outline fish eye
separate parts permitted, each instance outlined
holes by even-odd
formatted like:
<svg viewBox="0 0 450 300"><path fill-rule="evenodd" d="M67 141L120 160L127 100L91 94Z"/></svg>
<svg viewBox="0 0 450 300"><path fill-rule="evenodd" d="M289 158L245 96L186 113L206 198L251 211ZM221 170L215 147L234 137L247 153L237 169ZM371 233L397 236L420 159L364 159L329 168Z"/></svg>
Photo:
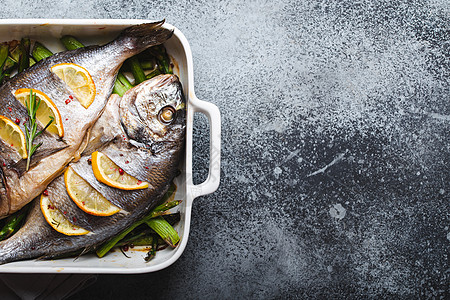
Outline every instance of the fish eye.
<svg viewBox="0 0 450 300"><path fill-rule="evenodd" d="M161 123L166 124L170 124L175 118L176 111L173 107L169 106L165 106L159 111L158 118Z"/></svg>

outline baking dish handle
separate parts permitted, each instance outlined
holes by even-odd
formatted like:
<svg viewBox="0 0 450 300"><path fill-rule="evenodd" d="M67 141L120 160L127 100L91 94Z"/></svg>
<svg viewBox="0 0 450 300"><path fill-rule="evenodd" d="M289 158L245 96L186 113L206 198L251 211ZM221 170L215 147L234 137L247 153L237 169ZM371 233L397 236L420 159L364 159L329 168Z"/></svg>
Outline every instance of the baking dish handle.
<svg viewBox="0 0 450 300"><path fill-rule="evenodd" d="M210 129L210 156L208 177L203 183L195 185L192 182L192 175L191 177L189 190L193 199L200 196L210 194L217 190L220 180L220 171L221 127L221 119L220 112L217 106L208 102L200 100L194 96L190 100L190 104L192 109L190 118L193 120L193 116L195 112L203 113L208 118ZM192 154L190 157L191 161L189 162L192 168Z"/></svg>

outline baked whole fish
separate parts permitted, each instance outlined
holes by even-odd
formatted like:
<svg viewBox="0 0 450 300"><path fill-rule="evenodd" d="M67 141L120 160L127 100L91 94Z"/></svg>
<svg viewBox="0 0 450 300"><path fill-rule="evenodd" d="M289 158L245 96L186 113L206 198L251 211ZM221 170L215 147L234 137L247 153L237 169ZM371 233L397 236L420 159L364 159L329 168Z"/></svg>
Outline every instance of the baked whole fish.
<svg viewBox="0 0 450 300"><path fill-rule="evenodd" d="M26 163L18 153L8 145L0 140L0 219L18 210L28 203L42 192L50 182L60 174L68 163L79 157L86 145L90 130L103 111L112 91L117 73L123 62L128 58L139 53L149 47L165 42L172 35L172 31L161 27L163 22L137 25L127 28L114 41L102 46L91 46L70 51L61 52L39 62L17 75L0 87L0 115L10 119L20 121L20 128L24 133L24 122L28 117L27 109L14 97L15 90L24 89L35 89L42 92L51 99L59 110L64 130L63 137L50 133L46 131L35 139L35 144L42 143L31 159L31 168L26 172ZM76 64L88 71L95 85L95 97L93 102L86 108L77 101L76 96L66 83L51 71L53 66L68 63Z"/></svg>
<svg viewBox="0 0 450 300"><path fill-rule="evenodd" d="M184 150L185 124L185 106L180 83L176 75L166 74L152 78L131 89L121 98L117 95L112 95L104 112L92 128L88 145L78 162L71 162L68 166L113 204L120 208L120 211L110 216L96 216L85 213L72 201L67 192L63 174L51 182L44 193L59 212L64 212L64 216L74 224L88 230L88 234L71 236L60 233L52 228L42 214L39 197L32 203L25 223L17 233L5 241L0 242L0 264L19 260L35 258L49 258L80 250L90 250L120 232L145 215L167 191L172 180L177 173L180 159ZM92 166L89 162L92 151L99 151L107 156L126 173L149 184L147 188L135 190L123 190L108 186L98 181L94 175ZM165 118L162 116L169 111Z"/></svg>

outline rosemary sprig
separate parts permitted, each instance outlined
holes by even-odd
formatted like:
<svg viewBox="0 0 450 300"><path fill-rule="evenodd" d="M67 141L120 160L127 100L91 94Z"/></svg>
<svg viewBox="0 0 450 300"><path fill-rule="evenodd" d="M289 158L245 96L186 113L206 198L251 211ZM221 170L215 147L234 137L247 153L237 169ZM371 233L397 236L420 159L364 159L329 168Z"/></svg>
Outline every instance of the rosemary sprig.
<svg viewBox="0 0 450 300"><path fill-rule="evenodd" d="M31 159L31 157L35 152L42 144L42 142L34 145L33 143L34 139L47 129L54 120L53 116L49 116L50 120L44 128L38 132L37 131L36 113L40 105L41 99L36 100L36 95L31 88L30 93L29 101L25 102L28 115L28 121L29 129L27 125L28 124L24 124L25 128L27 153L28 155L26 169L28 172Z"/></svg>

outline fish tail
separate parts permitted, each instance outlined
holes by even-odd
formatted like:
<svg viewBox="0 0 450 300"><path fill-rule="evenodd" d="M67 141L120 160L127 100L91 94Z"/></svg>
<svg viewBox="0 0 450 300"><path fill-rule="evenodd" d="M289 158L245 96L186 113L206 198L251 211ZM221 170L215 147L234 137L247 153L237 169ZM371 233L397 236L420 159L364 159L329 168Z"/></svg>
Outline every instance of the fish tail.
<svg viewBox="0 0 450 300"><path fill-rule="evenodd" d="M30 259L39 256L39 251L35 250L35 247L29 247L25 248L22 244L19 239L14 236L0 242L0 265L20 260ZM26 238L31 238L30 236Z"/></svg>
<svg viewBox="0 0 450 300"><path fill-rule="evenodd" d="M125 47L130 57L137 54L146 49L152 46L158 45L163 43L170 38L173 34L173 30L162 27L165 21L165 20L152 23L146 23L132 26L122 31L120 35L111 43L115 45L120 45L121 47Z"/></svg>
<svg viewBox="0 0 450 300"><path fill-rule="evenodd" d="M20 233L19 232L14 235L0 242L0 265L18 260L24 258L28 258L28 256L26 252L22 247L22 246L18 240L18 235L20 235ZM30 249L27 250L30 254L33 251Z"/></svg>
<svg viewBox="0 0 450 300"><path fill-rule="evenodd" d="M55 231L48 225L42 215L38 199L35 199L31 206L25 221L21 228L12 236L0 242L0 265L18 260L29 259L44 255L52 250L49 244L42 245L42 241L48 241L52 240L56 242L51 245L58 244L54 237Z"/></svg>
<svg viewBox="0 0 450 300"><path fill-rule="evenodd" d="M12 254L13 254L13 249L8 248L6 242L7 241L4 241L0 243L0 265L11 262L15 260Z"/></svg>

